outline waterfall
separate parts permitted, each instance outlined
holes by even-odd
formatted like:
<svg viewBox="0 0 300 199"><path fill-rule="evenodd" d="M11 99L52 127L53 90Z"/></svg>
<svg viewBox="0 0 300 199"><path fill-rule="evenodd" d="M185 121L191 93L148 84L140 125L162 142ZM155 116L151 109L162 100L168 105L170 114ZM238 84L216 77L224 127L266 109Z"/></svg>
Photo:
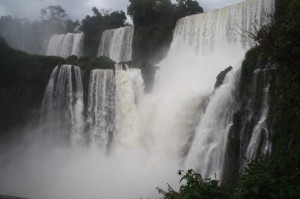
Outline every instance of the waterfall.
<svg viewBox="0 0 300 199"><path fill-rule="evenodd" d="M143 82L135 81L137 79L141 80L141 75L140 70L136 69L120 70L120 65L117 64L116 67L116 109L116 135L117 143L118 147L130 148L136 145L139 136L137 127L138 119L137 107L136 100L139 94L139 88L143 87Z"/></svg>
<svg viewBox="0 0 300 199"><path fill-rule="evenodd" d="M0 178L5 180L1 183L0 192L14 191L29 198L71 198L159 198L153 186L163 187L167 181L176 191L179 187L178 176L174 175L178 169L192 169L201 173L204 178L223 178L226 173L233 182L241 172L240 155L246 155L248 159L256 159L258 155L271 153L270 134L267 130L270 95L272 88L271 80L268 73L272 71L272 66L260 67L254 74L253 78L247 77L247 89L245 102L237 101L237 94L242 75L241 64L247 50L255 43L245 36L245 31L252 31L269 22L268 15L274 12L274 0L247 0L241 3L205 13L185 17L177 21L170 49L165 60L158 64L159 68L151 93L143 93L144 86L140 69L130 68L126 65L116 64L115 69L93 69L90 73L89 82L83 82L89 89L85 92L86 106L84 110L81 72L79 67L68 65L56 66L52 72L45 93L42 105L41 118L42 137L54 138L54 143L63 142L50 147L34 143L30 151L22 151L25 147L15 147L20 149L12 152L12 158L3 161L5 169L0 171ZM107 56L118 62L131 60L131 42L133 34L133 27L103 31L98 56ZM48 54L59 56L67 56L68 52L80 54L84 34L63 34L54 36L49 40ZM219 73L232 65L232 70L226 72L222 84L214 88ZM83 139L87 145L76 144L66 147L61 145ZM226 164L230 172L223 172ZM231 140L234 147L228 147ZM84 73L90 68L86 67ZM261 97L255 97L259 93Z"/></svg>
<svg viewBox="0 0 300 199"><path fill-rule="evenodd" d="M203 55L218 51L224 51L229 48L244 47L245 50L255 43L247 36L247 32L253 33L260 28L260 26L269 23L270 19L270 15L274 10L274 0L247 0L247 1L223 8L212 11L207 13L189 16L182 18L177 22L174 34L171 50L175 50L179 48L186 47L193 49L193 51ZM224 47L225 49L219 49Z"/></svg>
<svg viewBox="0 0 300 199"><path fill-rule="evenodd" d="M103 69L96 69L91 71L89 85L87 105L86 132L90 144L106 148L121 154L125 151L146 149L148 157L155 161L167 160L175 163L180 168L193 169L199 172L206 178L221 178L224 168L225 154L229 131L233 125L234 115L240 106L235 96L237 89L240 67L246 52L255 43L245 36L247 31L255 31L261 26L269 23L269 15L274 12L274 0L248 0L241 3L206 13L184 17L177 22L168 56L159 65L161 70L157 74L152 93L143 94L143 83L140 69L131 69L126 65L116 64L115 70ZM271 145L266 125L269 107L268 103L269 79L265 78L263 97L258 115L250 115L248 119L253 120L255 124L248 138L247 144L243 153L250 159L255 159L258 149L264 154L270 153ZM133 27L122 28L104 31L99 48L98 56L107 56L118 62L131 60L131 42L133 34ZM56 67L50 79L46 94L52 96L51 92L62 92L62 90L52 91L55 84L65 89L66 96L58 93L56 98L44 97L50 101L58 100L60 103L71 104L70 68L61 74L58 71L71 66L65 66L60 68ZM57 35L51 38L51 42L63 46L60 53L68 51L76 51L68 45L72 39L80 44L79 37L68 35ZM221 71L229 66L233 68L225 77L222 85L215 89L216 78ZM71 106L60 105L59 111L65 110L61 107L69 107L68 111L63 111L74 117ZM252 84L255 90L257 78ZM259 69L255 76L262 73ZM49 108L50 112L58 109ZM53 103L43 103L48 105ZM244 133L243 129L239 130Z"/></svg>
<svg viewBox="0 0 300 199"><path fill-rule="evenodd" d="M83 43L84 37L84 33L68 33L66 34L59 34L61 35L54 34L50 39L48 44L47 51L46 55L51 56L59 56L65 58L72 55L81 56L82 54Z"/></svg>
<svg viewBox="0 0 300 199"><path fill-rule="evenodd" d="M269 110L269 99L270 81L271 75L268 73L274 69L270 63L263 69L257 69L254 71L253 86L254 96L257 92L262 96L260 101L258 102L251 100L250 99L247 108L256 110L257 108L258 112L256 113L251 113L247 119L249 121L254 120L255 125L252 130L251 138L245 151L245 157L249 160L255 160L261 154L269 154L271 151L271 145L269 131L267 126L267 122ZM261 104L257 107L255 107L254 103ZM260 99L259 96L255 96L254 100L256 98ZM245 121L243 125L247 125ZM262 80L262 86L260 84Z"/></svg>
<svg viewBox="0 0 300 199"><path fill-rule="evenodd" d="M143 96L144 88L144 84L142 76L141 71L140 69L130 68L130 70L126 64L127 68L126 71L130 80L132 84L133 90L135 94L135 104L138 105L141 100Z"/></svg>
<svg viewBox="0 0 300 199"><path fill-rule="evenodd" d="M140 69L129 69L128 65L124 71L122 65L116 64L115 71L108 69L96 69L91 71L89 87L87 115L87 123L89 134L89 140L91 144L108 147L113 143L115 147L130 148L136 142L138 135L137 126L137 109L138 103L142 96L143 88L143 82Z"/></svg>
<svg viewBox="0 0 300 199"><path fill-rule="evenodd" d="M42 118L41 117L42 124L49 133L55 133L52 136L59 138L63 138L62 140L78 139L83 126L83 119L82 115L83 107L83 91L80 68L76 66L66 65L56 66L52 72L43 98L41 114Z"/></svg>
<svg viewBox="0 0 300 199"><path fill-rule="evenodd" d="M212 96L205 113L197 127L195 133L195 137L186 160L186 166L189 167L191 166L195 168L205 177L213 177L215 174L219 179L222 175L223 164L228 134L228 131L232 124L232 117L237 108L235 107L237 102L233 102L233 93L235 89L235 79L233 75L229 80L229 84L225 85L218 89L216 93ZM233 33L237 28L243 31L247 31L251 32L263 25L269 22L268 15L274 11L273 4L275 3L271 0L253 1L249 0L242 3L209 13L210 15L198 20L199 23L204 23L205 28L196 31L200 31L200 45L196 46L192 43L189 44L196 50L205 55L211 52L218 52L220 48L227 48L231 49L238 48L244 53L235 57L235 70L237 71L240 66L239 60L243 59L243 55L253 44L253 41L246 38L243 32L240 34ZM217 19L218 27L214 32L213 37L206 37L207 31L214 28L210 22L207 27L207 21L213 19ZM224 35L223 27L226 30ZM213 38L217 38L216 42ZM228 90L226 90L226 86L228 86ZM235 56L231 55L232 59ZM198 34L191 34L199 36Z"/></svg>
<svg viewBox="0 0 300 199"><path fill-rule="evenodd" d="M60 56L65 58L69 56L70 54L71 56L71 53L73 46L72 47L74 39L74 34L70 33L67 33L63 41L60 51Z"/></svg>
<svg viewBox="0 0 300 199"><path fill-rule="evenodd" d="M74 34L74 39L72 48L71 55L75 55L79 57L82 55L82 51L84 38L84 33L82 32L80 33Z"/></svg>
<svg viewBox="0 0 300 199"><path fill-rule="evenodd" d="M88 105L88 115L87 122L89 126L90 130L90 143L95 144L106 146L110 143L114 132L115 114L114 106L115 104L115 80L114 71L112 70L97 69L91 71L90 78L89 88Z"/></svg>
<svg viewBox="0 0 300 199"><path fill-rule="evenodd" d="M151 149L175 158L181 158L183 166L187 169L192 168L198 171L205 177L221 177L228 132L232 124L232 116L237 107L234 97L236 78L236 72L240 70L241 63L247 50L255 43L245 36L245 31L252 31L269 22L269 16L274 10L274 0L247 0L247 1L210 12L185 17L177 21L170 49L167 58L159 64L161 69L158 73L153 92L143 100L142 105L144 109L141 118L148 122L142 122L143 136L149 137L148 146L153 145ZM222 86L213 93L215 81L218 73L229 66L233 66L233 70L228 74ZM207 104L203 110L203 104Z"/></svg>
<svg viewBox="0 0 300 199"><path fill-rule="evenodd" d="M127 27L123 27L116 29L105 30L102 34L100 45L99 44L98 56L104 56L108 57L117 63L130 61L132 58L132 42L134 31L134 27L130 26L125 26Z"/></svg>

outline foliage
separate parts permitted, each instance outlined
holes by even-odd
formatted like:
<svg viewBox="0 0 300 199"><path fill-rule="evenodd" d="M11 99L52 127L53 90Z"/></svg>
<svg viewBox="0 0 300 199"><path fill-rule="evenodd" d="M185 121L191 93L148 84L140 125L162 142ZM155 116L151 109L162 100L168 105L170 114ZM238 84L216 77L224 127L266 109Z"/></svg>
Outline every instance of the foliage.
<svg viewBox="0 0 300 199"><path fill-rule="evenodd" d="M269 119L271 124L272 148L272 152L271 156L261 158L249 163L245 173L236 187L227 195L220 198L247 199L251 198L272 199L292 199L300 198L300 135L299 131L300 127L300 100L299 96L300 92L300 63L299 59L300 47L300 13L299 15L300 4L300 0L276 0L276 12L270 24L263 27L261 31L256 32L251 37L260 44L248 52L242 66L241 74L244 80L251 78L254 70L256 69L258 61L271 61L277 69L273 70L274 76L271 80L270 99L269 103L270 107ZM157 188L164 198L183 198L193 194L200 189L205 190L205 188L199 186L202 179L191 171L185 178L187 180L186 184L182 185L178 193L170 187L167 192ZM244 82L240 82L241 90L247 89L249 80ZM218 187L228 193L227 184L222 184ZM215 189L208 189L209 193L214 193ZM194 195L192 198L196 199L202 197ZM206 198L214 198L212 195Z"/></svg>
<svg viewBox="0 0 300 199"><path fill-rule="evenodd" d="M218 199L222 199L231 198L231 192L229 189L219 186L218 185L218 181L216 180L207 179L203 179L200 174L197 173L192 170L188 170L187 172L180 170L178 173L178 175L182 176L180 182L185 181L185 184L181 185L178 193L173 188L168 185L168 191L165 191L158 187L156 188L159 193L166 199L211 199L209 198Z"/></svg>
<svg viewBox="0 0 300 199"><path fill-rule="evenodd" d="M286 154L285 156L281 155L273 157L270 159L260 159L249 164L247 169L238 186L234 189L230 188L225 185L220 185L218 181L208 179L204 180L200 174L196 173L192 170L188 170L188 172L179 171L178 174L183 176L179 182L186 181L180 188L178 192L168 185L168 189L166 192L160 188L156 188L159 193L166 199L208 199L212 198L221 199L251 199L249 198L258 199L292 199L300 198L300 170L299 159L297 160Z"/></svg>
<svg viewBox="0 0 300 199"><path fill-rule="evenodd" d="M89 84L91 71L95 69L109 69L114 70L115 68L115 62L110 59L110 58L101 56L96 58L94 57L90 58L89 56L84 56L79 58L76 64L81 68L82 73L82 77L83 89L86 91L90 90L89 89ZM84 92L84 104L87 104L88 100L88 92ZM87 105L83 108L87 109ZM86 113L87 113L87 111L83 111Z"/></svg>
<svg viewBox="0 0 300 199"><path fill-rule="evenodd" d="M66 63L73 65L79 65L77 64L78 62L78 57L76 55L72 55L66 58Z"/></svg>
<svg viewBox="0 0 300 199"><path fill-rule="evenodd" d="M177 2L177 14L179 18L184 17L190 15L201 13L203 12L203 8L199 6L199 5L198 1L188 0L176 0Z"/></svg>
<svg viewBox="0 0 300 199"><path fill-rule="evenodd" d="M195 14L203 12L203 9L199 5L197 1L189 0L179 0L174 5L171 0L130 0L130 4L128 7L127 13L131 16L135 27L135 33L133 44L133 59L135 63L139 65L144 62L155 63L159 62L165 56L171 42L172 38L172 32L175 26L176 21L180 18L188 15Z"/></svg>
<svg viewBox="0 0 300 199"><path fill-rule="evenodd" d="M38 110L41 104L46 86L53 68L58 65L67 64L77 65L82 69L83 77L83 84L88 87L90 70L98 68L109 69L114 69L114 62L107 57L91 58L86 56L78 58L75 56L69 56L66 60L60 57L32 55L10 48L2 37L0 39L0 97L1 101L0 106L0 137L9 130L16 127L21 126L31 117L31 113ZM34 114L32 115L36 116L39 114Z"/></svg>
<svg viewBox="0 0 300 199"><path fill-rule="evenodd" d="M111 58L105 57L100 57L94 58L96 57L91 58L88 56L84 56L79 58L79 59L75 56L71 56L67 58L66 61L69 64L76 65L80 67L82 72L84 88L85 86L86 90L88 90L88 86L90 74L91 70L96 69L110 69L114 70L115 62L110 59Z"/></svg>
<svg viewBox="0 0 300 199"><path fill-rule="evenodd" d="M96 56L100 42L102 33L104 30L109 29L119 28L120 27L125 26L126 18L126 14L122 11L114 11L112 12L109 10L102 9L100 12L95 6L93 9L92 7L93 15L93 16L88 15L82 20L82 24L80 28L85 34L84 47L84 51L86 55L92 56Z"/></svg>
<svg viewBox="0 0 300 199"><path fill-rule="evenodd" d="M255 198L262 198L267 199L272 198L281 199L296 198L300 198L300 176L299 163L287 156L277 156L270 159L261 159L257 161L250 163L246 171L246 175L243 176L237 190L234 195L234 199Z"/></svg>
<svg viewBox="0 0 300 199"><path fill-rule="evenodd" d="M281 1L277 1L277 5L283 7L277 7L278 14L276 12L274 23L269 27L269 31L270 38L267 43L263 42L260 46L261 51L266 55L272 58L273 61L277 63L277 73L276 78L273 83L274 85L274 90L272 94L271 109L270 117L272 121L273 139L273 154L285 153L289 150L292 151L291 155L300 155L300 149L299 144L300 136L299 130L300 128L300 114L299 116L300 108L300 100L299 96L300 90L300 63L299 59L300 55L300 16L299 12L300 6L300 2L296 0L289 0L288 3L282 3ZM291 145L291 149L287 148Z"/></svg>
<svg viewBox="0 0 300 199"><path fill-rule="evenodd" d="M29 53L38 54L45 54L46 49L50 38L53 34L60 34L68 32L74 32L79 25L79 21L74 21L70 19L65 11L62 7L58 6L49 6L41 10L40 20L36 20L32 22L27 19L21 18L16 18L9 16L1 16L0 21L0 36L5 38L9 45L15 48Z"/></svg>
<svg viewBox="0 0 300 199"><path fill-rule="evenodd" d="M61 6L57 5L58 6L49 6L43 9L42 8L40 12L41 16L42 21L43 20L50 19L63 20L68 16L65 11Z"/></svg>
<svg viewBox="0 0 300 199"><path fill-rule="evenodd" d="M64 59L57 57L50 57L34 55L30 55L26 53L12 49L6 43L3 38L0 38L0 97L1 101L0 106L0 130L1 134L12 127L16 127L23 124L28 118L31 111L37 110L43 98L44 90L46 86L52 70L57 65L65 63Z"/></svg>
<svg viewBox="0 0 300 199"><path fill-rule="evenodd" d="M95 58L90 58L87 56L80 58L77 62L78 66L82 69L84 73L94 69L114 69L115 62L110 59L111 58L106 57L102 57L102 56Z"/></svg>

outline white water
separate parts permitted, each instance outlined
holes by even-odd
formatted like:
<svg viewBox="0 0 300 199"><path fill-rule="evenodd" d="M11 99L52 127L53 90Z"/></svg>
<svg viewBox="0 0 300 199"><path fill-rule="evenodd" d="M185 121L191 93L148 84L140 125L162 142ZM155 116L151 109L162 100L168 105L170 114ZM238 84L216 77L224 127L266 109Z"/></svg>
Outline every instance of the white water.
<svg viewBox="0 0 300 199"><path fill-rule="evenodd" d="M100 45L99 44L98 56L104 56L108 57L117 63L130 61L132 58L132 43L134 32L134 27L130 26L125 26L127 27L123 27L116 29L105 30L102 34Z"/></svg>
<svg viewBox="0 0 300 199"><path fill-rule="evenodd" d="M1 179L8 173L10 177L0 190L4 193L23 196L48 199L52 198L63 199L86 198L90 199L99 198L158 198L155 190L156 186L166 188L166 183L170 183L171 187L178 188L179 178L175 175L178 169L195 169L199 171L206 177L220 177L228 130L231 123L231 114L235 105L232 96L234 90L235 74L238 70L242 59L251 42L243 40L234 30L239 30L236 23L244 29L251 29L251 20L256 20L260 23L266 23L262 10L272 11L274 0L249 0L243 3L203 14L195 15L178 20L168 57L158 65L162 68L158 73L152 94L138 96L142 86L140 82L140 72L131 69L123 71L121 66L116 66L115 79L116 90L115 97L115 129L111 152L107 156L97 147L86 148L78 146L70 148L57 148L40 152L33 148L13 167L9 167L0 174ZM219 72L230 65L235 67L227 76L222 86L213 93L216 77ZM97 79L91 79L90 88L95 90L94 99L104 95L102 90L105 78L100 79L100 74ZM209 96L209 101L205 111L201 111L204 101Z"/></svg>
<svg viewBox="0 0 300 199"><path fill-rule="evenodd" d="M53 56L59 56L65 58L72 55L81 56L82 54L83 43L84 37L84 33L69 33L65 34L62 34L58 35L56 34L51 37L48 44L46 55Z"/></svg>
<svg viewBox="0 0 300 199"><path fill-rule="evenodd" d="M56 66L53 71L46 89L42 105L41 118L41 124L45 129L49 133L53 134L54 137L58 136L58 139L70 139L75 140L79 139L79 132L82 131L83 123L83 92L81 76L80 68L76 66L66 65Z"/></svg>
<svg viewBox="0 0 300 199"><path fill-rule="evenodd" d="M109 143L109 137L113 135L114 129L114 125L115 121L114 117L115 93L115 81L114 70L109 70L98 69L91 71L89 87L88 106L88 115L87 122L89 126L89 132L90 140L91 144L95 144L105 146Z"/></svg>
<svg viewBox="0 0 300 199"><path fill-rule="evenodd" d="M116 126L116 135L115 133L116 140L115 147L120 148L118 151L129 149L136 147L139 137L137 126L138 122L138 116L136 98L137 100L141 91L137 90L143 86L143 81L138 81L135 79L141 80L141 75L140 70L136 69L120 70L120 66L116 65Z"/></svg>
<svg viewBox="0 0 300 199"><path fill-rule="evenodd" d="M183 18L178 21L174 33L172 45L168 56L160 65L161 69L152 94L144 101L143 120L150 120L140 129L145 129L148 137L153 137L155 143L153 149L172 157L180 158L181 152L190 149L182 167L186 169L192 168L198 171L205 177L220 178L222 169L224 152L226 146L228 130L231 124L234 104L232 95L235 81L234 71L238 71L245 53L251 44L250 40L236 33L253 29L252 24L260 25L268 23L269 19L267 15L274 11L274 0L249 0L248 1L204 14L195 15ZM233 66L233 71L228 76L224 84L211 96L205 113L198 115L200 102L213 92L215 80L219 72L229 66ZM187 144L191 136L194 138L190 148Z"/></svg>
<svg viewBox="0 0 300 199"><path fill-rule="evenodd" d="M257 157L257 151L261 140L262 134L264 137L264 141L262 145L262 149L261 154L269 154L271 153L272 143L271 145L269 131L267 128L266 122L268 118L269 108L269 97L270 83L270 79L268 75L267 74L269 70L273 70L270 68L271 64L268 64L265 69L258 69L255 71L253 84L254 82L254 88L256 88L258 76L262 73L264 83L264 87L262 96L262 100L260 110L260 116L258 121L254 127L251 137L251 138L246 151L245 156L248 160L255 160Z"/></svg>

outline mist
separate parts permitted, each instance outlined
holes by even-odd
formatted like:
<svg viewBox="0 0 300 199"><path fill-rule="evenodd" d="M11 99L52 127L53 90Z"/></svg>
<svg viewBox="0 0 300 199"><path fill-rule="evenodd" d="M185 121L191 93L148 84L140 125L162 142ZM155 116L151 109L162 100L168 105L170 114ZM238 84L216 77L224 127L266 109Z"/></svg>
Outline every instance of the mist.
<svg viewBox="0 0 300 199"><path fill-rule="evenodd" d="M11 145L10 149L5 149L5 155L1 155L0 164L0 190L1 194L11 195L29 198L41 198L48 199L55 198L59 199L86 198L92 199L97 198L158 198L158 194L155 189L158 186L162 188L166 188L166 182L176 188L179 184L179 179L176 175L179 166L178 160L155 154L144 148L140 148L133 150L124 150L117 152L113 152L108 155L98 147L89 147L78 145L69 147L57 146L45 139L38 140L36 135L27 135L24 139L22 143Z"/></svg>
<svg viewBox="0 0 300 199"><path fill-rule="evenodd" d="M17 133L23 135L21 140L9 144L1 150L0 171L0 193L35 199L70 199L85 198L89 199L104 198L114 199L125 198L159 198L156 187L167 190L167 183L176 190L180 189L179 178L176 174L179 169L193 169L205 178L221 178L229 129L233 123L232 118L235 108L239 106L234 97L236 82L245 53L253 43L235 32L236 24L243 25L245 30L249 30L251 19L259 19L258 24L265 24L263 10L270 8L274 0L268 0L268 4L261 1L249 0L242 4L206 13L189 16L181 19L177 22L170 48L165 59L157 65L161 68L157 73L152 92L143 94L143 84L140 70L116 64L115 69L91 69L88 89L83 89L81 67L73 65L59 65L54 68L45 91L39 119L30 122L27 128L21 129ZM234 67L219 88L214 87L218 73L230 66ZM82 99L87 95L87 103ZM118 44L123 45L121 40ZM128 45L124 51L128 50Z"/></svg>

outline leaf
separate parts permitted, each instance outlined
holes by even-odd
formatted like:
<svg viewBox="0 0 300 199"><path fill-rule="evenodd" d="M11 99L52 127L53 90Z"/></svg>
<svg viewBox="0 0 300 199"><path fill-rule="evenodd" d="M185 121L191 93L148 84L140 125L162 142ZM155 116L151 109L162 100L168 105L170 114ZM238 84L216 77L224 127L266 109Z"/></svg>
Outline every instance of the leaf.
<svg viewBox="0 0 300 199"><path fill-rule="evenodd" d="M259 186L255 185L257 186L251 187L251 189L254 193L258 194L259 190Z"/></svg>

